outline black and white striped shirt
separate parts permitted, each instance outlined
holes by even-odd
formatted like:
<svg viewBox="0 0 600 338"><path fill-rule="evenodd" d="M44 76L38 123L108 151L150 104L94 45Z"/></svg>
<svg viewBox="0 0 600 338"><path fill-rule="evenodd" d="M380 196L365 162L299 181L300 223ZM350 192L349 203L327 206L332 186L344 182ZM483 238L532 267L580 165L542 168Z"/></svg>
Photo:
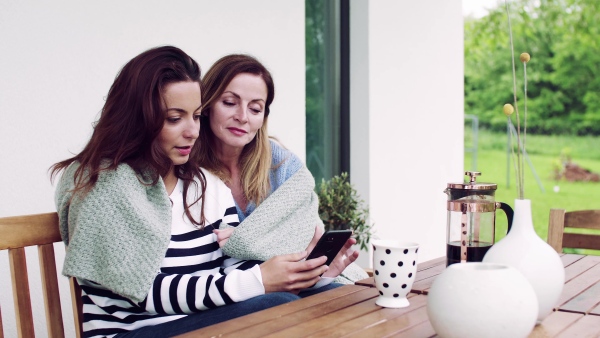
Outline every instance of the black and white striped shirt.
<svg viewBox="0 0 600 338"><path fill-rule="evenodd" d="M231 191L216 177L206 172L207 188L205 195L205 215L209 224L202 231L195 227L184 214L182 189L184 185L179 181L170 197L173 203L171 239L167 252L146 299L140 304L118 295L100 285L90 281L78 279L82 289L84 319L83 328L85 337L100 337L109 336L151 325L155 325L181 318L188 314L248 299L265 293L258 261L244 261L228 257L223 254L212 230L219 227L220 221L236 226L239 222Z"/></svg>

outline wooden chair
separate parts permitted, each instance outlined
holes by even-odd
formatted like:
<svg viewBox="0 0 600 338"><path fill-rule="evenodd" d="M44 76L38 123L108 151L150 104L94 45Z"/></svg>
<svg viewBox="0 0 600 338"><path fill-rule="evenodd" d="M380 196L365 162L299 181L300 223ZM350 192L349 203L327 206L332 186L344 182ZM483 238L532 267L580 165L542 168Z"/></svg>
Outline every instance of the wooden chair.
<svg viewBox="0 0 600 338"><path fill-rule="evenodd" d="M53 243L62 242L59 231L58 216L56 212L50 213L0 218L0 250L8 250L9 261L12 284L18 337L34 337L34 329L25 251L25 247L32 246L38 246L40 270L47 326L47 337L64 337L64 330L58 285L58 280ZM75 280L71 278L71 293L75 327L77 338L81 337L82 310L81 291ZM0 314L0 338L3 337L1 312Z"/></svg>
<svg viewBox="0 0 600 338"><path fill-rule="evenodd" d="M573 211L567 212L563 209L551 209L550 214L548 234L548 242L558 253L562 253L563 248L575 248L600 250L600 234L580 234L565 232L565 229L571 228L590 229L595 229L600 231L600 210L589 210Z"/></svg>

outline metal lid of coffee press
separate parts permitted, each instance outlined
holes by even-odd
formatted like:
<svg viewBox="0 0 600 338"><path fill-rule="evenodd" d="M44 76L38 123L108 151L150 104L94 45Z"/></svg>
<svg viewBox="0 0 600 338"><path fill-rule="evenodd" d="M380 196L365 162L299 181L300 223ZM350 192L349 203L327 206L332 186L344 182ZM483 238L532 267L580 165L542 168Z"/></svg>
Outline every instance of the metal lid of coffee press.
<svg viewBox="0 0 600 338"><path fill-rule="evenodd" d="M497 190L497 183L488 183L476 182L476 177L481 175L481 172L471 171L465 171L465 175L469 176L469 182L459 183L448 183L447 187L448 189L469 190Z"/></svg>

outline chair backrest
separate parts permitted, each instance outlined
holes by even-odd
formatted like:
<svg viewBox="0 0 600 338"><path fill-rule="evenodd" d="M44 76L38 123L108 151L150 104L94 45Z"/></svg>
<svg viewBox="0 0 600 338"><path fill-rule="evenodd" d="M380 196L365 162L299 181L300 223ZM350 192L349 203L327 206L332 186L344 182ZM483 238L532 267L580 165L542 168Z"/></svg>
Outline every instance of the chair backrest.
<svg viewBox="0 0 600 338"><path fill-rule="evenodd" d="M47 337L64 337L64 330L58 284L58 280L53 243L62 241L60 235L58 223L58 216L56 212L50 213L0 218L0 250L8 250L9 261L18 334L19 337L34 337L34 327L25 252L25 247L32 246L38 246L40 271L47 326ZM75 294L81 291L73 278L71 284L72 301L77 338L81 337L81 317L82 304L81 297ZM1 312L0 314L0 338L3 337Z"/></svg>
<svg viewBox="0 0 600 338"><path fill-rule="evenodd" d="M600 230L600 210L589 210L573 211L567 212L563 209L551 209L550 213L548 233L548 242L557 252L562 253L563 248L575 248L600 250L600 234L585 234L565 232L565 229L571 228L588 229L593 229Z"/></svg>

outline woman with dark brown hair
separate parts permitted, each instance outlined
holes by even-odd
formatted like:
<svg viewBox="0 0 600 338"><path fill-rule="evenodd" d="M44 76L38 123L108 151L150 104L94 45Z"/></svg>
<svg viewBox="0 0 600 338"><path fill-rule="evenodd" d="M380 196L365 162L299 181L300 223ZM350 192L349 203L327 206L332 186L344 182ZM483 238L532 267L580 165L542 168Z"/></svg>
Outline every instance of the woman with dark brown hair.
<svg viewBox="0 0 600 338"><path fill-rule="evenodd" d="M240 258L266 260L274 256L296 252L313 246L323 233L323 225L318 213L318 199L314 191L315 183L312 175L300 159L274 139L270 138L267 129L271 103L274 99L275 89L271 73L254 57L241 54L233 54L222 57L210 68L203 78L204 87L203 96L202 121L199 139L202 145L198 153L199 165L218 176L231 189L241 224L236 227L228 227L224 224L216 231L220 244L227 255ZM350 239L323 276L318 286L330 283L334 277L336 282L349 283L368 277L363 269L352 263L358 256L358 252L351 249L356 239Z"/></svg>
<svg viewBox="0 0 600 338"><path fill-rule="evenodd" d="M242 260L224 255L212 230L221 223L235 224L239 222L230 190L216 176L198 167L189 157L198 156L201 106L200 68L194 60L178 48L166 46L148 50L135 57L123 67L109 90L106 101L89 142L78 155L51 166L52 178L61 173L55 196L62 238L66 246L63 275L75 277L82 288L84 320L83 327L85 337L162 337L176 335L297 299L299 291L314 284L327 269L322 258L300 262L304 252L275 257L265 262Z"/></svg>

